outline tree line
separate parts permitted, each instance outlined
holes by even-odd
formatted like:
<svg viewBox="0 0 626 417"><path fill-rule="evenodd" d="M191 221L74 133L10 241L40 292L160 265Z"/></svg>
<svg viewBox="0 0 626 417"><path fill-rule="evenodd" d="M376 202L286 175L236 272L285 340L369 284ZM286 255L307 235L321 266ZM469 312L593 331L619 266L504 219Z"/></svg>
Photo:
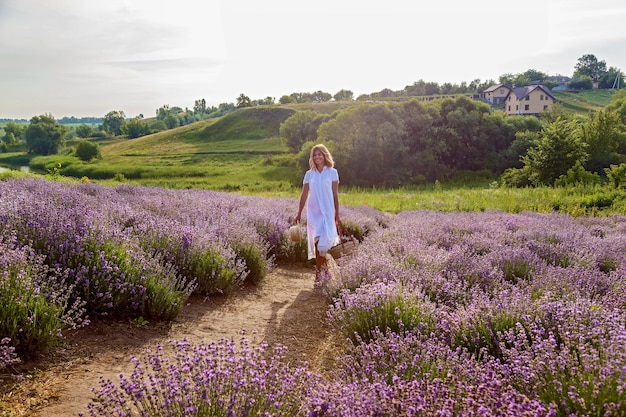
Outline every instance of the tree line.
<svg viewBox="0 0 626 417"><path fill-rule="evenodd" d="M448 180L464 176L498 178L503 185L516 186L555 185L580 182L620 181L618 171L626 165L626 91L620 89L606 108L583 118L559 109L543 114L539 118L530 116L509 116L502 112L492 111L486 103L464 97L426 102L415 100L399 102L374 102L358 104L329 115L319 114L310 110L297 112L281 124L280 133L287 146L296 154L301 168L308 169L308 154L314 143L323 142L329 146L341 171L342 183L354 186L398 186Z"/></svg>

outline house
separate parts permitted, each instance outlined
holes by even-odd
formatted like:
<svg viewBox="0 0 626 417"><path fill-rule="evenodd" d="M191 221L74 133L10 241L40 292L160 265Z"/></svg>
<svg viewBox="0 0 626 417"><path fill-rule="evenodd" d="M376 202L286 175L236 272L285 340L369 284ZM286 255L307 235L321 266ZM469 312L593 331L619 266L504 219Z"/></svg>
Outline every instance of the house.
<svg viewBox="0 0 626 417"><path fill-rule="evenodd" d="M480 98L492 105L496 105L503 104L506 98L510 92L511 88L503 84L499 84L490 87L486 89L480 94Z"/></svg>
<svg viewBox="0 0 626 417"><path fill-rule="evenodd" d="M556 100L548 88L542 85L531 85L522 87L515 87L510 90L504 101L505 105L505 112L509 115L538 115L542 112L551 111Z"/></svg>

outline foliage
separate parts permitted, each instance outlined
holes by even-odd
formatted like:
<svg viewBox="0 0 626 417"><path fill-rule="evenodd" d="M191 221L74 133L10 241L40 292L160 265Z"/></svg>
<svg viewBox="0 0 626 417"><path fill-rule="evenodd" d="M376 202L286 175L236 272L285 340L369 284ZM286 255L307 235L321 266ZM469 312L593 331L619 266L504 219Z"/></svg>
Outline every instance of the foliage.
<svg viewBox="0 0 626 417"><path fill-rule="evenodd" d="M336 101L349 101L354 100L354 93L350 90L342 89L333 95L333 99Z"/></svg>
<svg viewBox="0 0 626 417"><path fill-rule="evenodd" d="M626 163L622 163L618 165L612 164L609 168L605 168L605 172L608 179L610 185L617 189L622 189L626 187Z"/></svg>
<svg viewBox="0 0 626 417"><path fill-rule="evenodd" d="M626 135L620 131L620 120L616 113L608 111L600 111L591 114L587 120L581 124L580 131L582 141L587 145L588 158L585 164L585 168L592 172L602 172L603 168L618 162L619 158L617 152L621 143L625 143Z"/></svg>
<svg viewBox="0 0 626 417"><path fill-rule="evenodd" d="M310 110L298 111L292 115L280 124L280 135L285 141L290 150L295 151L299 151L305 142L315 142L317 139L317 131L320 125L329 119L329 116L322 115Z"/></svg>
<svg viewBox="0 0 626 417"><path fill-rule="evenodd" d="M578 59L575 66L574 77L581 77L585 76L593 80L599 80L607 71L606 64L605 60L599 61L594 54L585 54Z"/></svg>
<svg viewBox="0 0 626 417"><path fill-rule="evenodd" d="M117 136L122 134L122 127L125 122L125 113L122 111L111 111L104 116L102 125L104 131L111 135Z"/></svg>
<svg viewBox="0 0 626 417"><path fill-rule="evenodd" d="M24 132L24 137L30 152L39 155L52 155L58 153L60 149L64 144L69 131L66 127L57 123L53 116L49 114L34 116L30 121L30 123Z"/></svg>
<svg viewBox="0 0 626 417"><path fill-rule="evenodd" d="M11 351L23 358L46 352L56 345L60 330L79 327L83 321L82 301L78 300L73 306L69 304L72 286L66 284L68 280L67 273L62 270L47 269L43 261L43 256L37 254L29 247L16 248L12 237L5 238L0 237L0 301L3 307L0 311L0 332L3 336L2 346L10 343L12 347ZM0 353L0 369L12 361L11 357L3 359Z"/></svg>
<svg viewBox="0 0 626 417"><path fill-rule="evenodd" d="M400 119L386 106L381 104L377 105L364 104L357 106L351 107L338 114L336 118L328 121L320 126L318 133L320 142L332 142L333 155L337 164L341 169L340 173L342 180L351 185L384 184L388 185L401 183L408 177L403 159L407 153L402 138L406 131Z"/></svg>
<svg viewBox="0 0 626 417"><path fill-rule="evenodd" d="M89 138L92 134L94 130L94 129L91 125L83 124L76 128L76 135L80 138Z"/></svg>
<svg viewBox="0 0 626 417"><path fill-rule="evenodd" d="M580 184L596 184L600 183L600 177L597 173L593 173L585 170L585 169L580 161L576 161L575 165L566 172L566 174L562 175L555 180L555 186L564 186Z"/></svg>
<svg viewBox="0 0 626 417"><path fill-rule="evenodd" d="M241 93L239 97L237 97L237 102L236 107L238 108L251 107L251 101L249 97L242 93Z"/></svg>
<svg viewBox="0 0 626 417"><path fill-rule="evenodd" d="M134 139L148 134L152 131L149 124L141 120L135 118L123 124L122 129L121 128L123 134L127 135L129 139Z"/></svg>
<svg viewBox="0 0 626 417"><path fill-rule="evenodd" d="M3 126L4 134L0 139L1 142L7 145L10 145L18 142L22 139L25 129L24 125L13 122L9 122Z"/></svg>
<svg viewBox="0 0 626 417"><path fill-rule="evenodd" d="M578 162L584 163L588 157L587 146L581 139L577 125L574 121L559 119L546 126L542 132L540 138L522 159L527 168L531 185L553 185L557 178L564 174Z"/></svg>
<svg viewBox="0 0 626 417"><path fill-rule="evenodd" d="M84 140L77 143L75 152L76 156L83 161L88 162L93 159L101 157L100 150L99 146L95 143L88 141Z"/></svg>

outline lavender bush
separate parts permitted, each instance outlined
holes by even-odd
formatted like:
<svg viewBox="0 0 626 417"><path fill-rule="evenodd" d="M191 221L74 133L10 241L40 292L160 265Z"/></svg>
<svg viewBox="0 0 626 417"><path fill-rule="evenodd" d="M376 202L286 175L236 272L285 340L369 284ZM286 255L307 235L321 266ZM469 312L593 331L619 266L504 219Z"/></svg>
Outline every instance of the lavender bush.
<svg viewBox="0 0 626 417"><path fill-rule="evenodd" d="M2 338L0 345L0 368L14 363L18 356L27 356L50 349L57 342L59 334L63 329L76 328L88 323L83 320L84 313L82 301L78 300L71 304L72 285L67 285L67 274L59 270L53 271L42 263L42 256L37 256L31 248L15 248L15 240L7 240L0 238L0 318L0 334Z"/></svg>
<svg viewBox="0 0 626 417"><path fill-rule="evenodd" d="M298 206L293 199L266 199L200 190L167 190L158 188L128 186L106 187L86 182L71 184L30 178L0 181L0 239L11 240L11 248L32 252L42 266L36 273L38 282L53 282L68 299L57 314L68 314L75 305L84 305L83 316L138 317L167 320L176 317L192 292L207 294L232 292L245 281L259 283L277 263L302 258L306 244L291 242L287 233L291 217ZM345 208L345 218L366 230L374 230L378 221L356 209ZM10 281L6 294L19 292L16 282ZM31 285L36 279L27 275L19 280ZM26 346L29 335L19 344ZM33 339L32 350L38 344Z"/></svg>
<svg viewBox="0 0 626 417"><path fill-rule="evenodd" d="M0 370L19 362L19 358L15 352L15 348L11 344L11 339L7 337L0 340Z"/></svg>
<svg viewBox="0 0 626 417"><path fill-rule="evenodd" d="M166 355L164 347L158 346L154 352L148 351L144 360L133 358L134 370L130 376L120 375L119 385L103 378L100 383L101 389L95 390L97 401L88 405L88 415L94 416L193 416L291 416L302 415L308 387L315 379L304 366L290 368L283 361L284 348L276 346L272 353L264 343L254 347L245 336L238 343L233 340L223 339L216 343L193 345L185 340L172 342L173 355Z"/></svg>
<svg viewBox="0 0 626 417"><path fill-rule="evenodd" d="M340 277L332 282L330 321L350 339L347 356L341 360L336 381L348 380L326 393L326 400L319 400L320 415L625 415L626 359L624 344L626 320L625 286L626 248L624 234L626 219L620 216L600 218L576 218L555 214L537 214L404 212L397 216L386 228L371 235L355 257L341 266ZM401 317L402 300L411 300L413 308L421 308L420 313ZM357 410L347 411L350 403L358 404ZM420 314L426 304L429 314Z"/></svg>
<svg viewBox="0 0 626 417"><path fill-rule="evenodd" d="M471 416L475 415L518 416L626 415L626 271L625 218L618 216L595 219L533 214L405 212L369 234L354 257L344 259L326 283L330 322L346 338L346 351L338 359L335 372L326 378L308 374L307 383L299 387L298 406L288 407L291 415L316 416ZM181 403L161 392L186 392L178 389L165 389L165 380L189 373L190 365L169 365L167 377L135 390L139 384L122 378L119 388L108 382L103 385L102 404L119 407L131 404L131 399L160 398L167 404ZM241 385L246 397L262 404L266 393L253 377ZM208 403L202 398L187 395L186 410L196 410ZM235 351L226 354L210 353L234 364L238 363ZM122 409L98 409L93 404L92 415L109 415ZM198 361L205 372L218 368L209 361ZM179 407L171 410L171 415L186 415ZM135 393L123 400L119 390ZM216 415L227 415L225 410L209 410ZM274 409L266 415L281 415L283 411ZM301 368L284 371L301 375Z"/></svg>

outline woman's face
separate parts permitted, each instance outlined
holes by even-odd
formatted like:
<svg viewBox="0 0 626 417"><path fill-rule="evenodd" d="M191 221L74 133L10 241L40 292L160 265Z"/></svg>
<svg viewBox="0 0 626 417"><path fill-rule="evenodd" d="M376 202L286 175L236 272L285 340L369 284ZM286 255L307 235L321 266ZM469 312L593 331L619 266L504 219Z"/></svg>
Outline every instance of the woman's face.
<svg viewBox="0 0 626 417"><path fill-rule="evenodd" d="M314 164L318 167L323 166L325 163L325 158L323 153L319 150L315 150L313 154L313 160Z"/></svg>

